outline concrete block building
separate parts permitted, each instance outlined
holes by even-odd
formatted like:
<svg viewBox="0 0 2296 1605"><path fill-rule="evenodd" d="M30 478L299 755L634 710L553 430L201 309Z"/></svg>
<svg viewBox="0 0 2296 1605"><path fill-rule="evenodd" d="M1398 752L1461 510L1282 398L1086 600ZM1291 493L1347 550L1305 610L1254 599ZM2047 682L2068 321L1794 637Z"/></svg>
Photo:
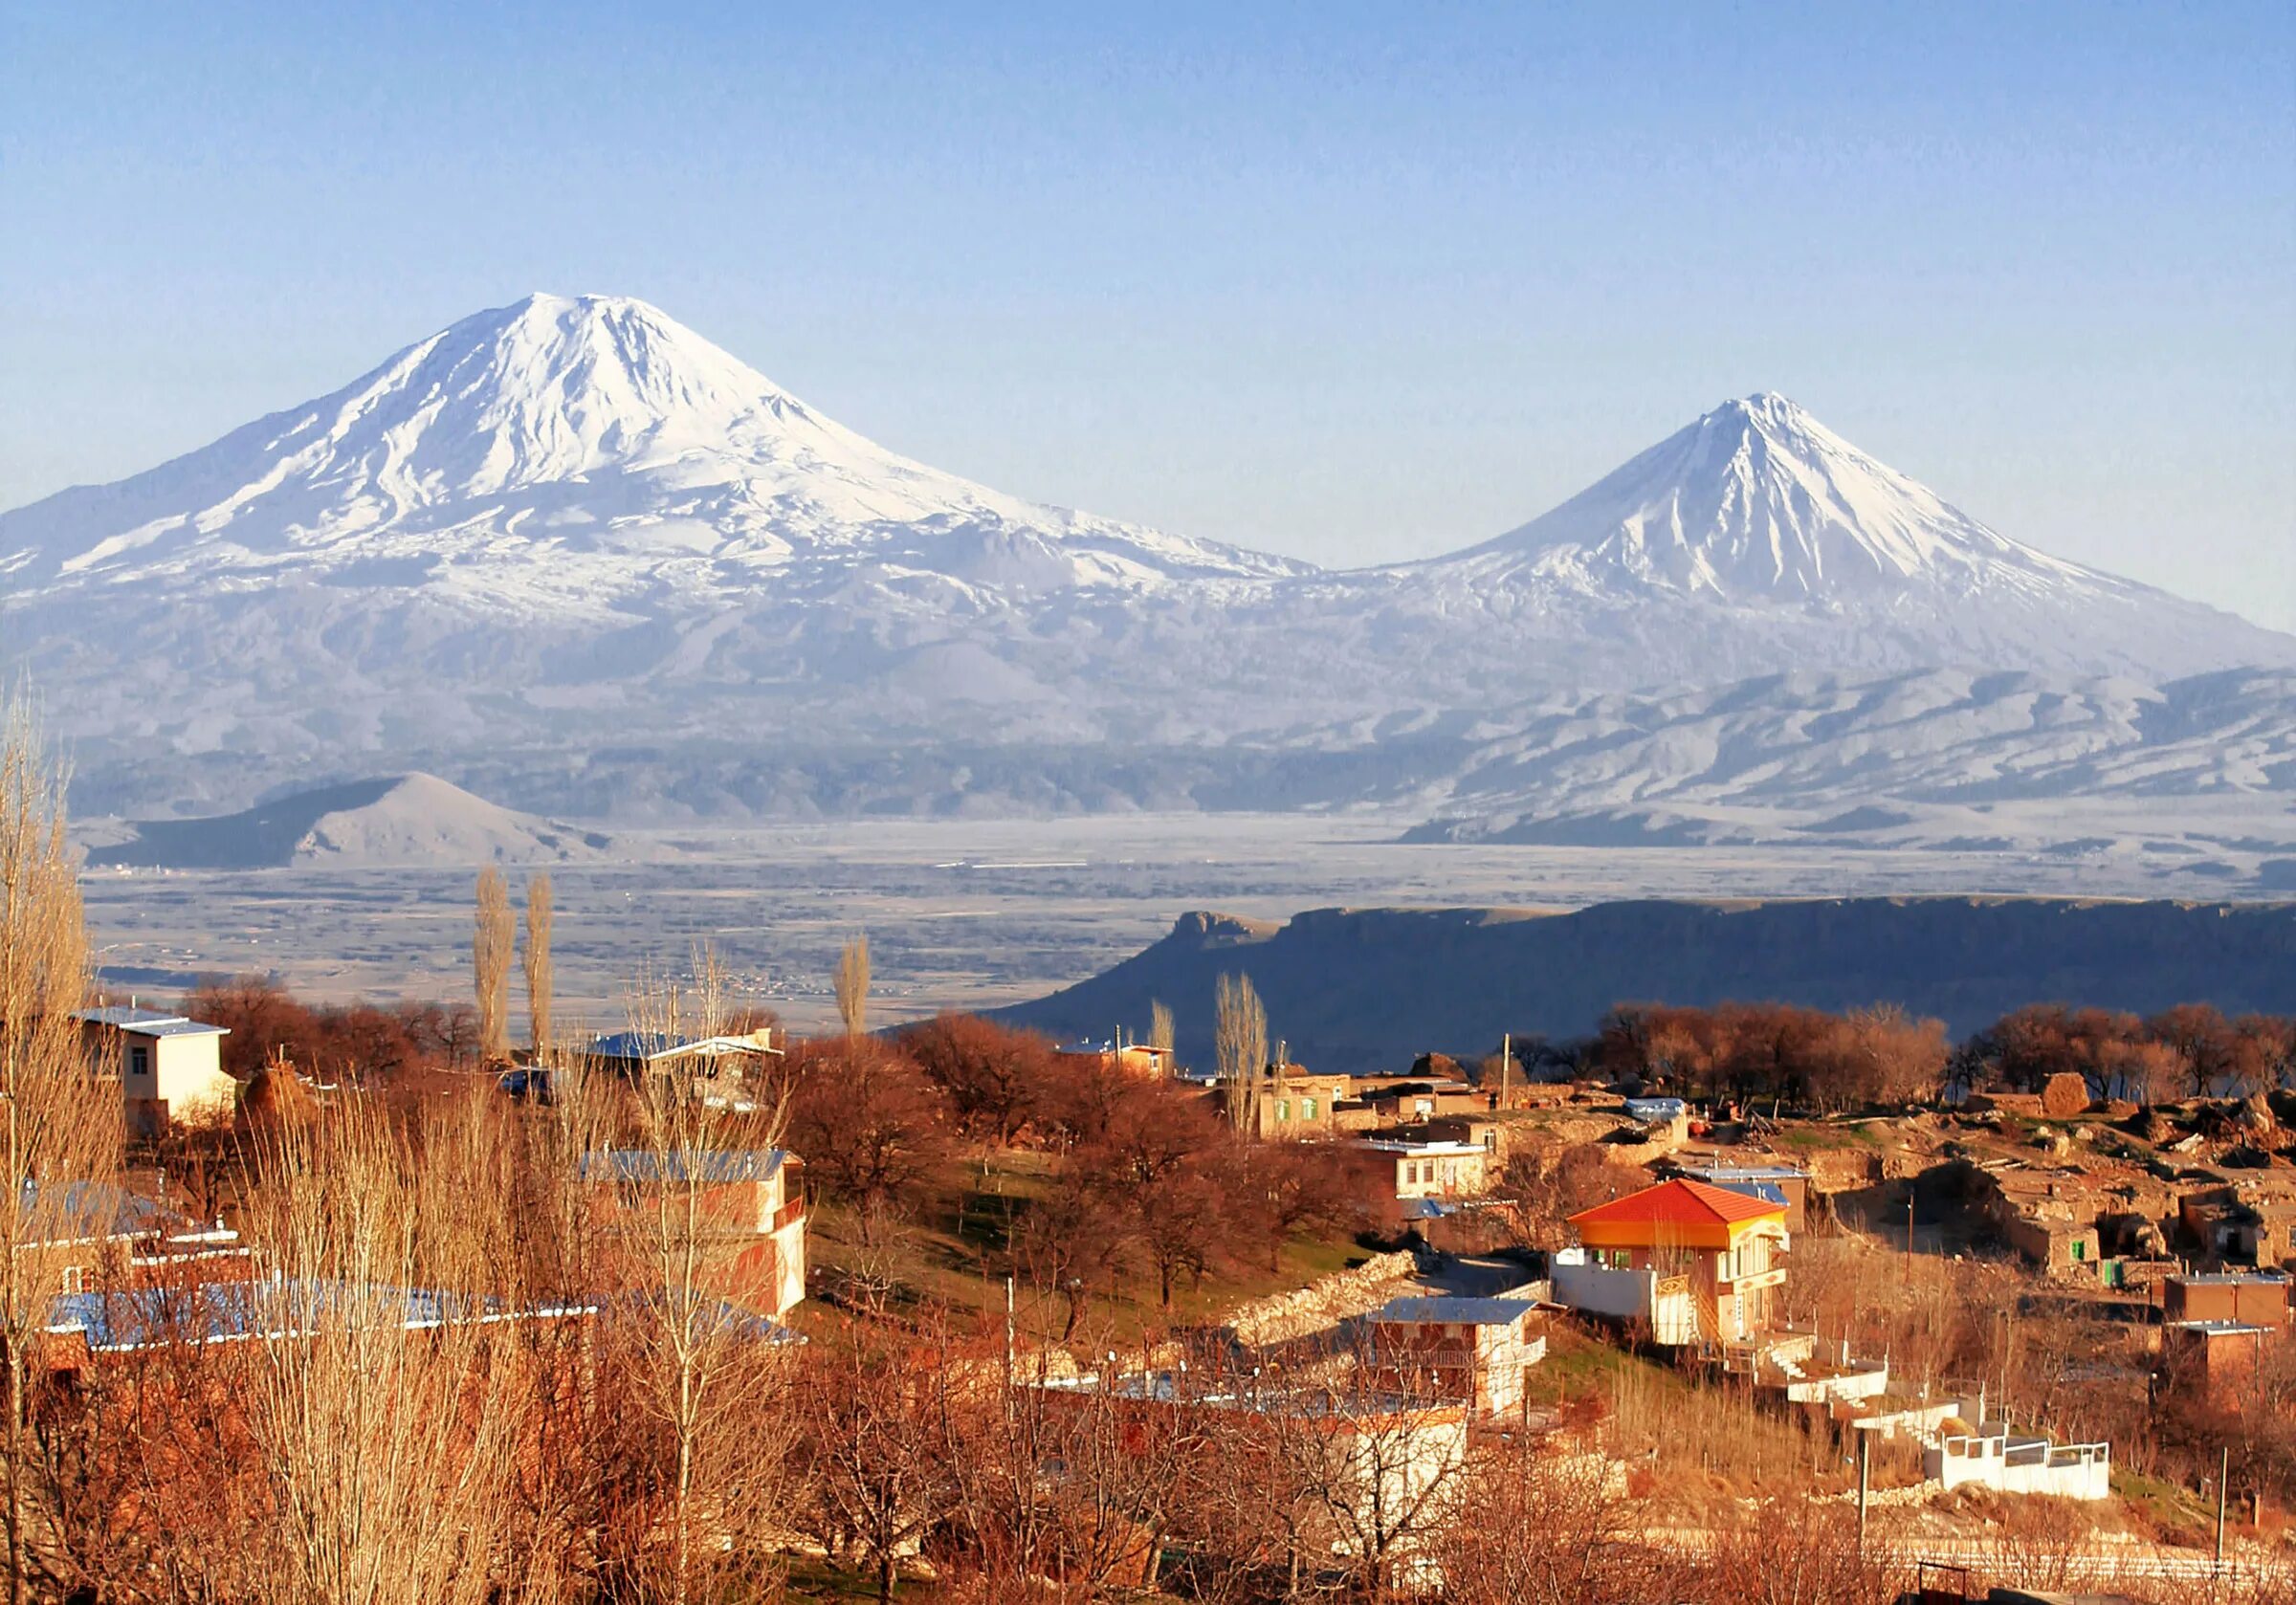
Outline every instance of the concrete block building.
<svg viewBox="0 0 2296 1605"><path fill-rule="evenodd" d="M164 1129L170 1125L216 1124L230 1120L236 1110L238 1085L220 1064L221 1042L229 1030L168 1012L123 1005L108 1005L81 1010L74 1016L83 1027L91 1064L99 1073L119 1075L129 1126L142 1130Z"/></svg>

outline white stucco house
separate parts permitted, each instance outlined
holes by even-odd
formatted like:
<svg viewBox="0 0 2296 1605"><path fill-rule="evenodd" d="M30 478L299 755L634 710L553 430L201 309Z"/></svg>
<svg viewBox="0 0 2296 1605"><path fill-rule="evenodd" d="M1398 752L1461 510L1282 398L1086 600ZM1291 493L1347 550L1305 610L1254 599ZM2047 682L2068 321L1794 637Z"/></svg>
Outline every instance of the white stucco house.
<svg viewBox="0 0 2296 1605"><path fill-rule="evenodd" d="M77 1012L85 1032L92 1065L101 1073L120 1077L128 1123L148 1128L229 1121L235 1111L238 1087L220 1065L221 1042L229 1028L196 1022L182 1015L126 1005L104 1005Z"/></svg>

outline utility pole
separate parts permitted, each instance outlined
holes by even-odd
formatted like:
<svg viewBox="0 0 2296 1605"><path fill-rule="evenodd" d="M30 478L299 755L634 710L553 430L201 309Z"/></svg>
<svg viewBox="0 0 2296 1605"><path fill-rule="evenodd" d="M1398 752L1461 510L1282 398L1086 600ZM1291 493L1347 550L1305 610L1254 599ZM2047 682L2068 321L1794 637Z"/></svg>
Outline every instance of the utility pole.
<svg viewBox="0 0 2296 1605"><path fill-rule="evenodd" d="M1914 1252L1914 1218L1916 1188L1914 1180L1909 1176L1908 1185L1908 1196L1904 1283L1910 1286L1912 1259Z"/></svg>
<svg viewBox="0 0 2296 1605"><path fill-rule="evenodd" d="M2214 1573L2219 1575L2222 1573L2229 1462L2229 1446L2220 1449L2220 1462L2215 1541Z"/></svg>
<svg viewBox="0 0 2296 1605"><path fill-rule="evenodd" d="M1863 1429L1852 1427L1858 1434L1858 1553L1862 1564L1866 1553L1870 1433Z"/></svg>

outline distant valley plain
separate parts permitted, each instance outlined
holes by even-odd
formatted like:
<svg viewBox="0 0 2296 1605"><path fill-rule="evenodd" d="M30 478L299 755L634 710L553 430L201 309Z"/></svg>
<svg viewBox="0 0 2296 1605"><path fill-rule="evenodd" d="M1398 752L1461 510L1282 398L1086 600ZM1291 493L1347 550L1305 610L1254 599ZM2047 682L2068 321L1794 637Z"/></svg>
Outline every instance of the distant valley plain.
<svg viewBox="0 0 2296 1605"><path fill-rule="evenodd" d="M1745 846L1657 846L1400 843L1409 817L1182 813L981 821L868 819L747 829L616 832L612 854L551 867L559 909L556 944L562 1019L602 1027L622 1022L629 986L644 973L684 974L697 944L712 944L743 988L804 1031L833 1018L828 978L839 944L866 931L874 952L876 1021L1015 1003L1092 977L1163 936L1181 913L1205 909L1274 921L1318 907L1523 907L1562 910L1643 896L1714 899L1982 893L2207 900L2287 894L2218 862L2122 846L2091 853ZM268 973L316 1000L468 997L473 865L367 869L328 865L237 870L94 869L84 879L89 916L106 978L145 999L173 999L203 974ZM1168 1000L1182 1012L1209 1012L1209 997Z"/></svg>

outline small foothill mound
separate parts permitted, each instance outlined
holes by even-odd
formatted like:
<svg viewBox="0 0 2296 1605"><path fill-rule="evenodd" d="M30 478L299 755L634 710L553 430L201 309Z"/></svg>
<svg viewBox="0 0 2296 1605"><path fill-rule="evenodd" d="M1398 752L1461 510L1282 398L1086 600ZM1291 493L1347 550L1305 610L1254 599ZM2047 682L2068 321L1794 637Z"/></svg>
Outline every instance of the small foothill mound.
<svg viewBox="0 0 2296 1605"><path fill-rule="evenodd" d="M130 840L90 849L89 868L136 867L188 869L250 869L322 864L345 868L419 868L487 863L537 864L571 862L604 856L613 844L605 834L500 807L432 775L415 773L351 781L278 799L237 813L205 818L135 822Z"/></svg>

